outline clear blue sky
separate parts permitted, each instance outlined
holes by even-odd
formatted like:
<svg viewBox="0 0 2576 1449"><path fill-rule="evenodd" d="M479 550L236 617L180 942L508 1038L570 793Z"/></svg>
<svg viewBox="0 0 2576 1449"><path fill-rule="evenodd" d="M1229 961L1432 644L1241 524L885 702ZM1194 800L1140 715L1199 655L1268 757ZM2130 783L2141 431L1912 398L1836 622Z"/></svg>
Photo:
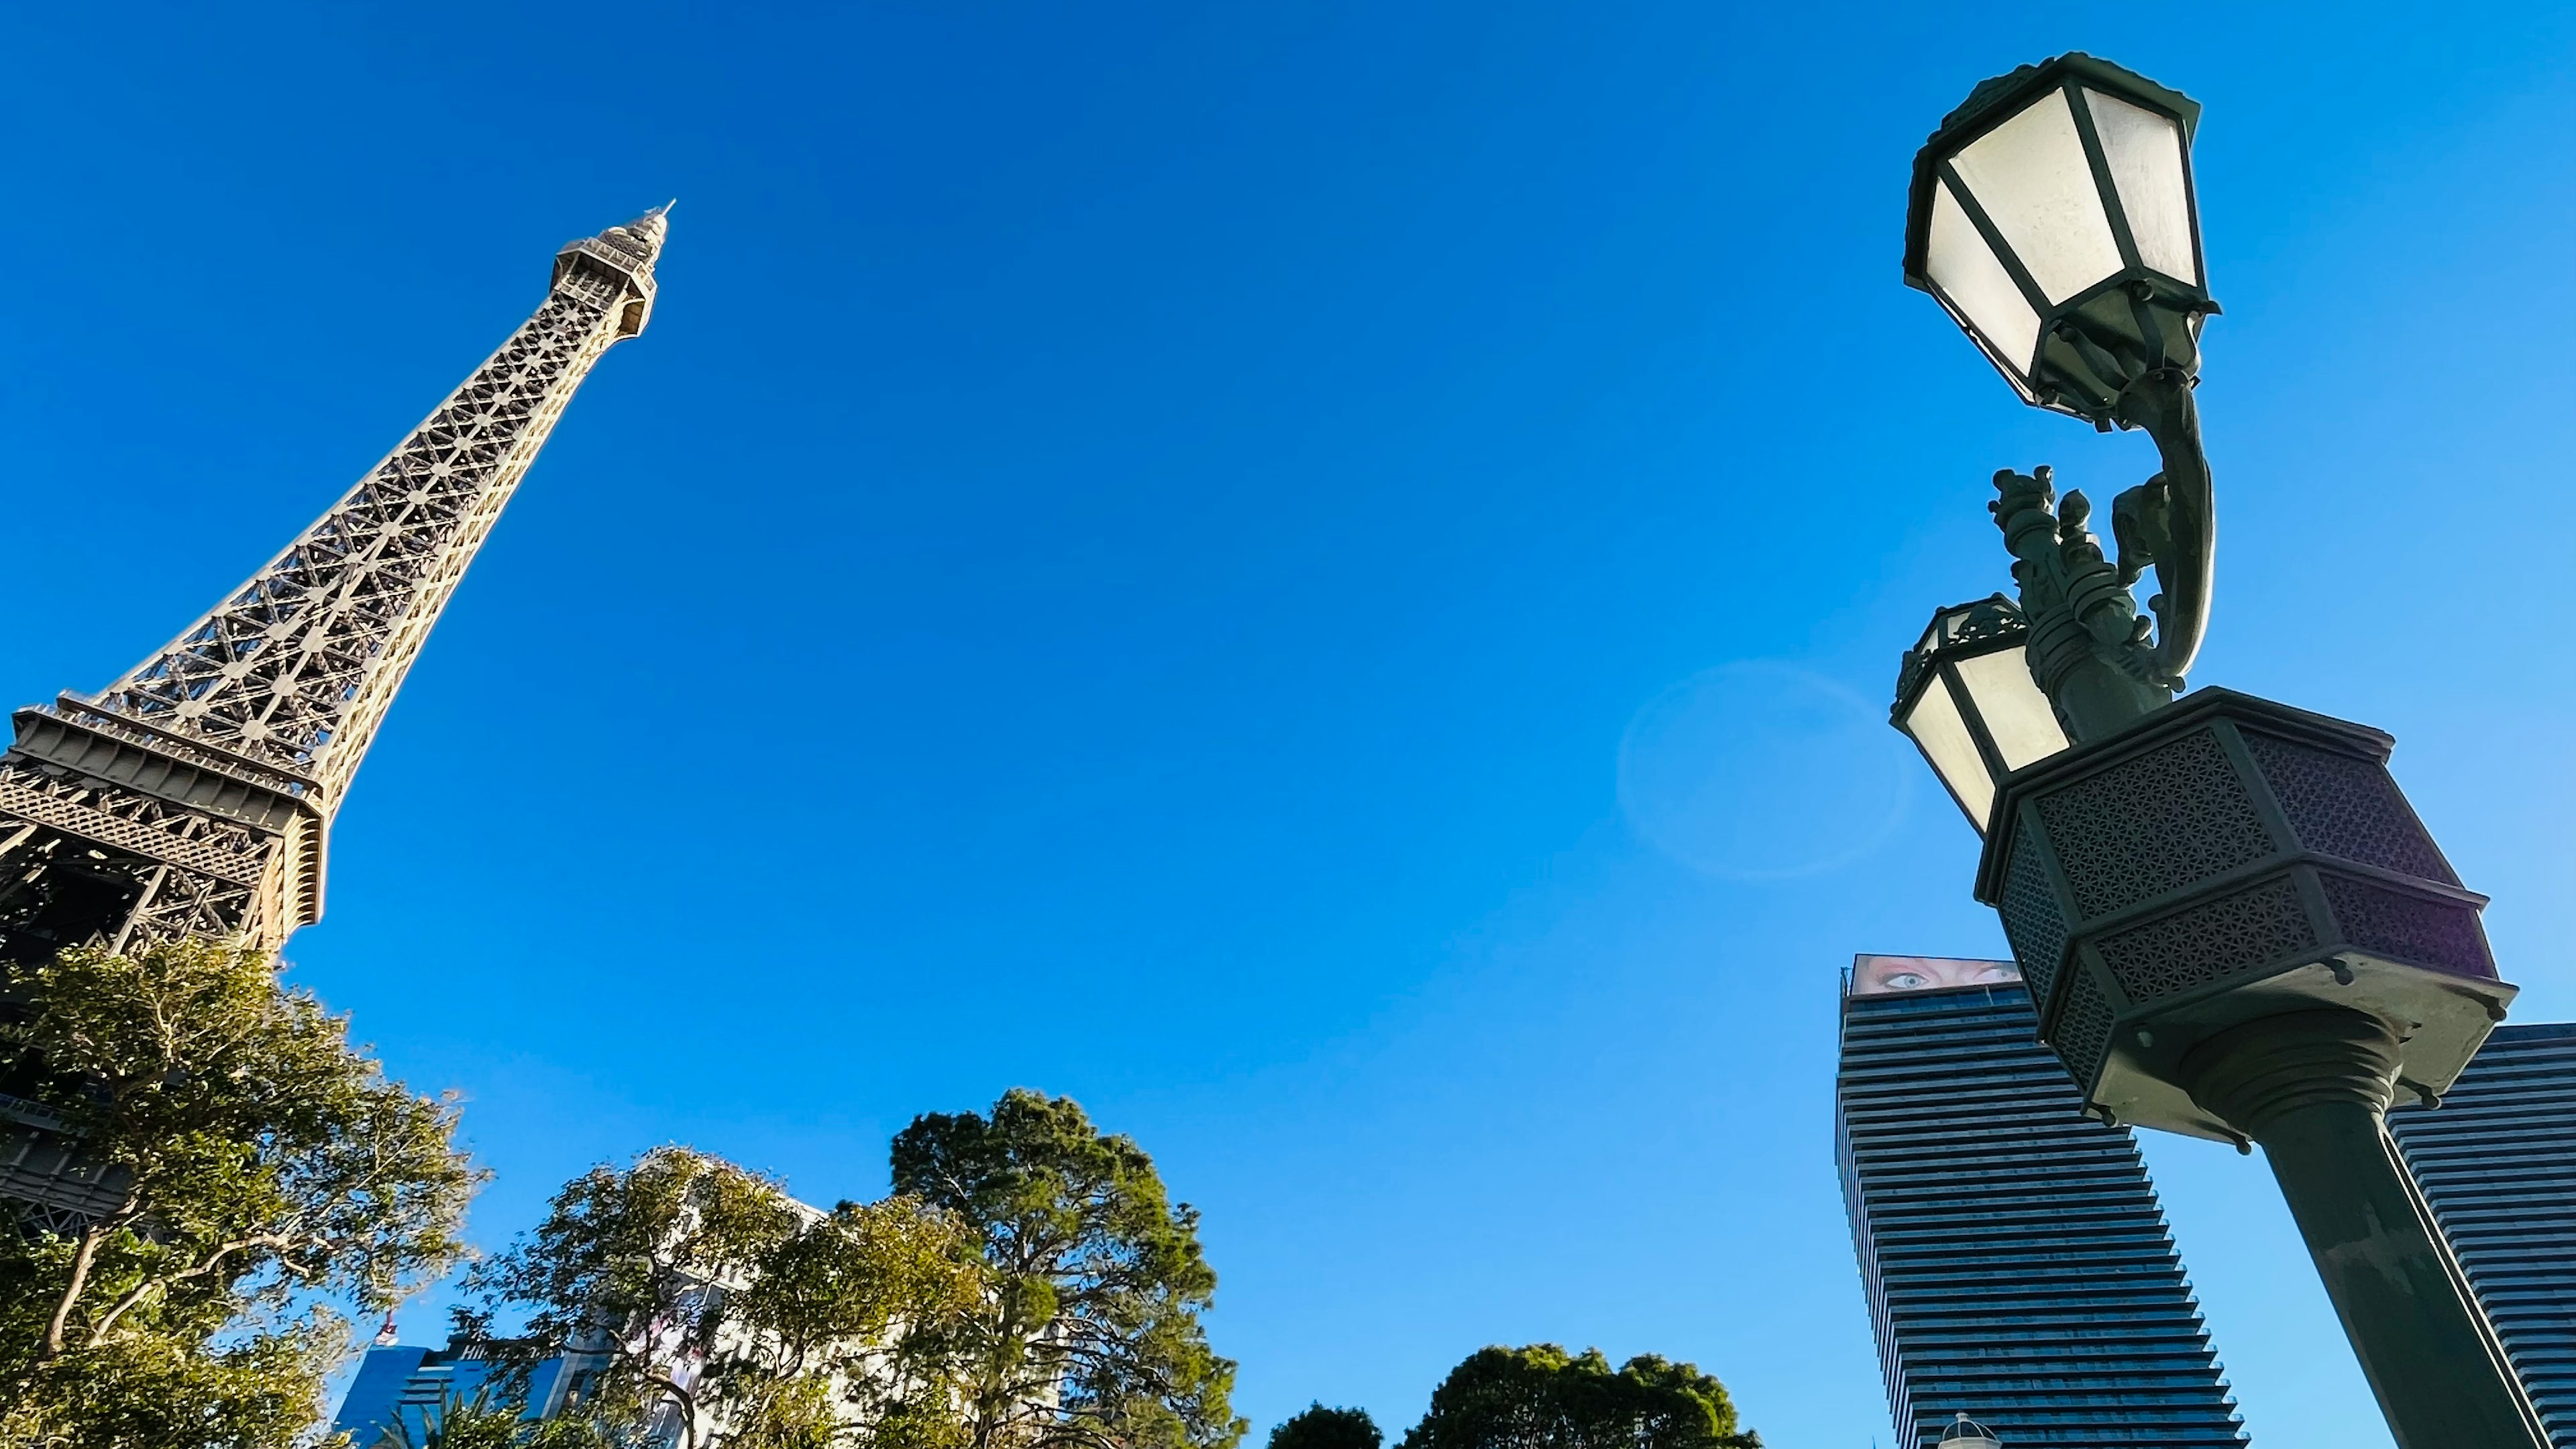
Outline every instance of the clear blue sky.
<svg viewBox="0 0 2576 1449"><path fill-rule="evenodd" d="M2559 6L2317 7L1358 5L25 7L5 22L0 418L14 478L0 561L14 607L0 695L99 687L174 631L334 498L535 305L555 246L679 196L652 331L604 361L448 612L338 821L328 919L295 940L297 970L414 1084L467 1092L487 1244L528 1225L549 1188L589 1163L677 1139L782 1173L811 1200L881 1192L886 1138L920 1110L978 1107L1016 1083L1069 1094L1153 1151L1224 1278L1213 1328L1258 1433L1310 1399L1363 1405L1400 1432L1448 1366L1482 1343L1544 1340L1693 1359L1724 1378L1776 1449L1859 1448L1890 1433L1829 1154L1835 972L1856 951L1986 954L2001 937L1967 893L1975 840L1882 717L1896 659L1931 608L2003 583L1986 476L2044 460L2102 498L2150 470L2148 446L2023 409L1897 268L1908 159L1977 79L2069 47L2111 55L2206 103L2198 168L2215 292L2203 393L2224 537L2214 634L2199 677L2392 729L2399 776L2474 887L2528 1020L2573 1016L2569 605L2576 15ZM2256 1439L2319 1448L2386 1441L2261 1164L2168 1138L2148 1150Z"/></svg>

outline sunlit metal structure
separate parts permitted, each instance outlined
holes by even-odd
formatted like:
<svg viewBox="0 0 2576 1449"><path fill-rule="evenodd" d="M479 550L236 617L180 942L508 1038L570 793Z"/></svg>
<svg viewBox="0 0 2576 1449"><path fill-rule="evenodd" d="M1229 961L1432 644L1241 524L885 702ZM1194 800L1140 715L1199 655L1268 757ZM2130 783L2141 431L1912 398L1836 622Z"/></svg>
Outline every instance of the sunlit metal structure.
<svg viewBox="0 0 2576 1449"><path fill-rule="evenodd" d="M44 959L66 946L93 942L118 950L185 936L243 937L270 949L322 914L330 824L385 714L454 589L578 388L607 348L645 328L656 294L655 269L668 228L667 205L559 251L546 299L520 327L379 464L245 583L97 696L72 693L16 711L14 742L0 758L0 967ZM114 1175L82 1161L53 1116L0 1093L0 1191L26 1223L54 1230L78 1225L116 1202Z"/></svg>
<svg viewBox="0 0 2576 1449"><path fill-rule="evenodd" d="M460 579L581 383L608 347L643 330L655 300L655 267L667 230L666 207L563 248L545 302L481 366L351 490L238 589L95 697L72 693L16 712L14 744L0 760L0 957L23 962L90 939L118 948L157 937L242 934L270 947L322 914L329 824L402 681Z"/></svg>

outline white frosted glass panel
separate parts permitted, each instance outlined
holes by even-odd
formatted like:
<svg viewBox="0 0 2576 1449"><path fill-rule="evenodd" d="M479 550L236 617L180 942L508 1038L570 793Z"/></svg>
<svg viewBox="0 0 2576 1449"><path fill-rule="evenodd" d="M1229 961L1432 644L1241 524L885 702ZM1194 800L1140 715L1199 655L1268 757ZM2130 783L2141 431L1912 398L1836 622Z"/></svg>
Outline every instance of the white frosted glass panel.
<svg viewBox="0 0 2576 1449"><path fill-rule="evenodd" d="M2008 769L2016 770L2068 748L2069 744L2046 698L2030 675L2024 649L2012 648L1959 660L1955 665Z"/></svg>
<svg viewBox="0 0 2576 1449"><path fill-rule="evenodd" d="M1961 151L1952 163L1996 228L2053 305L2121 271L2122 262L2063 90L2053 91Z"/></svg>
<svg viewBox="0 0 2576 1449"><path fill-rule="evenodd" d="M1905 728L1952 790L1981 834L1993 800L1994 784L1944 681L1936 676L1905 720Z"/></svg>
<svg viewBox="0 0 2576 1449"><path fill-rule="evenodd" d="M2002 356L2018 380L2029 376L2039 337L2039 318L1944 183L1937 187L1928 232L1925 269L1929 277Z"/></svg>
<svg viewBox="0 0 2576 1449"><path fill-rule="evenodd" d="M2084 94L2143 264L2168 276L2197 285L2201 283L2195 258L2180 127L2172 119L2112 96L2088 90Z"/></svg>

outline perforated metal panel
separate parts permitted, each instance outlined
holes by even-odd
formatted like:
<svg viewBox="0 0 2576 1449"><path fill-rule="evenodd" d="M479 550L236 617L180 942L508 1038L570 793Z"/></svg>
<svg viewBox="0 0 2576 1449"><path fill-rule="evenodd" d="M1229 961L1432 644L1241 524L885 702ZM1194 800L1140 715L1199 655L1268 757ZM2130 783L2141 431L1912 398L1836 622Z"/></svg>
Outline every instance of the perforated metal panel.
<svg viewBox="0 0 2576 1449"><path fill-rule="evenodd" d="M2275 879L2101 939L2096 948L2120 987L2134 1003L2174 996L2235 975L2275 965L2294 964L2313 955L2319 943L2293 885L2286 879Z"/></svg>
<svg viewBox="0 0 2576 1449"><path fill-rule="evenodd" d="M2037 836L2025 834L2017 843L2004 898L1999 910L2006 933L2034 1000L2043 1004L2050 999L2067 941L2067 929L2047 873Z"/></svg>
<svg viewBox="0 0 2576 1449"><path fill-rule="evenodd" d="M2382 766L2370 761L2336 754L2256 731L2242 731L2242 739L2302 845L2316 851L2454 885L2460 884Z"/></svg>
<svg viewBox="0 0 2576 1449"><path fill-rule="evenodd" d="M2107 1054L2115 1015L2096 984L2088 977L2079 975L2071 984L2067 1001L2050 1042L2079 1086L2089 1087L2098 1077Z"/></svg>
<svg viewBox="0 0 2576 1449"><path fill-rule="evenodd" d="M2372 954L2469 976L2493 979L2495 970L2474 911L2467 907L2417 898L2352 878L2328 874L2323 877L2325 894L2341 932L2352 945Z"/></svg>
<svg viewBox="0 0 2576 1449"><path fill-rule="evenodd" d="M2410 1080L2438 1085L2452 1078L2512 995L2498 979L2477 918L2483 901L2461 888L2385 768L2392 741L2379 732L2224 690L2201 690L2109 738L2078 746L2007 779L1979 874L1979 897L1995 906L2040 1005L2042 1032L2077 1082L2126 1120L2224 1139L2233 1131L2196 1103L2172 1076L2194 1044L2238 1021L2294 1009L2303 998L2413 1024L2401 1054Z"/></svg>
<svg viewBox="0 0 2576 1449"><path fill-rule="evenodd" d="M2039 799L2036 805L2081 916L2102 917L2266 856L2275 848L2251 797L2213 733L2206 729L2182 736Z"/></svg>

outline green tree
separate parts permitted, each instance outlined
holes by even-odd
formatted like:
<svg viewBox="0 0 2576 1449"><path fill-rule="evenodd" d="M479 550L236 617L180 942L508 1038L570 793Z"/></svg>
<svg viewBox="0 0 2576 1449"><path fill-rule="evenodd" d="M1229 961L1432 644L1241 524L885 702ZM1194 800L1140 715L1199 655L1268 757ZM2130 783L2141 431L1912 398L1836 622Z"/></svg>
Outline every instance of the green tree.
<svg viewBox="0 0 2576 1449"><path fill-rule="evenodd" d="M1759 1436L1739 1429L1735 1410L1722 1384L1690 1364L1676 1364L1653 1354L1634 1357L1616 1371L1596 1348L1575 1357L1552 1343L1519 1348L1487 1347L1467 1357L1435 1391L1427 1416L1403 1438L1401 1449L1759 1449Z"/></svg>
<svg viewBox="0 0 2576 1449"><path fill-rule="evenodd" d="M507 1397L496 1398L487 1385L470 1398L452 1393L435 1415L428 1415L422 1432L415 1434L408 1418L398 1421L394 1429L372 1445L357 1445L352 1449L616 1449L615 1443L587 1420L570 1417L535 1422L524 1417L524 1408Z"/></svg>
<svg viewBox="0 0 2576 1449"><path fill-rule="evenodd" d="M1329 1408L1317 1402L1272 1429L1267 1449L1380 1449L1384 1434L1365 1410L1352 1408Z"/></svg>
<svg viewBox="0 0 2576 1449"><path fill-rule="evenodd" d="M128 955L77 947L16 975L17 1020L7 1031L15 1081L75 1140L114 1198L105 1212L73 1234L0 1233L0 1441L65 1449L246 1449L295 1443L308 1425L323 1379L348 1342L346 1311L378 1312L452 1266L464 1253L458 1230L478 1176L454 1147L455 1107L394 1083L309 993L282 989L263 954L235 942L156 945Z"/></svg>
<svg viewBox="0 0 2576 1449"><path fill-rule="evenodd" d="M564 1353L595 1354L605 1359L593 1379L591 1411L606 1422L637 1433L662 1413L677 1414L687 1444L695 1448L706 1428L703 1369L722 1345L730 1292L746 1285L761 1260L794 1235L799 1224L795 1205L775 1183L717 1158L675 1147L649 1151L626 1170L598 1165L558 1190L541 1225L470 1273L465 1287L476 1303L455 1315L459 1338L482 1345L509 1392L522 1394L535 1363ZM524 1329L507 1337L494 1332L495 1315L515 1308L524 1311Z"/></svg>
<svg viewBox="0 0 2576 1449"><path fill-rule="evenodd" d="M711 1394L731 1426L727 1443L740 1449L788 1449L864 1442L878 1449L947 1449L962 1438L956 1386L935 1358L903 1351L910 1335L945 1336L981 1303L984 1279L972 1240L957 1220L904 1196L873 1203L844 1202L776 1246L757 1263L750 1283L729 1305L737 1331L710 1371Z"/></svg>
<svg viewBox="0 0 2576 1449"><path fill-rule="evenodd" d="M1199 1316L1210 1306L1216 1282L1197 1241L1195 1209L1170 1202L1150 1159L1130 1138L1101 1134L1073 1101L1015 1088L989 1114L928 1114L916 1119L891 1145L895 1188L956 1216L976 1235L990 1282L974 1313L950 1332L917 1336L913 1356L933 1355L961 1387L967 1449L1232 1449L1246 1430L1229 1403L1235 1365L1209 1350Z"/></svg>
<svg viewBox="0 0 2576 1449"><path fill-rule="evenodd" d="M827 1215L801 1207L775 1182L723 1160L683 1148L662 1148L622 1170L603 1165L565 1185L537 1229L469 1275L475 1306L458 1313L460 1335L486 1345L508 1390L523 1391L534 1363L564 1352L603 1356L586 1410L615 1433L638 1434L659 1415L675 1416L688 1446L709 1442L720 1426L727 1449L814 1449L857 1442L954 1440L954 1392L899 1361L902 1335L941 1329L979 1299L982 1275L958 1224L907 1199L840 1206ZM506 1338L494 1330L500 1314L523 1313L524 1327Z"/></svg>

